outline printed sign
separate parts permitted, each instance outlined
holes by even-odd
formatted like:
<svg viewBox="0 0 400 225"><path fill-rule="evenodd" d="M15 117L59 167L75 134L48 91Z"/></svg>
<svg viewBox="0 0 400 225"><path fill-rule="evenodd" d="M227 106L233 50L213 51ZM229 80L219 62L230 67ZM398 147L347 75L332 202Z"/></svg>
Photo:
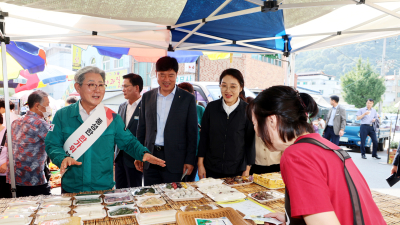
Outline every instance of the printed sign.
<svg viewBox="0 0 400 225"><path fill-rule="evenodd" d="M121 90L122 88L123 82L123 78L121 77L127 74L128 74L127 68L123 70L114 71L110 72L106 72L106 82L105 82L107 86L106 90L117 90L115 89Z"/></svg>
<svg viewBox="0 0 400 225"><path fill-rule="evenodd" d="M82 49L80 47L73 45L72 48L72 58L73 56L72 63L72 67L74 71L81 69L82 65L81 66L82 56Z"/></svg>

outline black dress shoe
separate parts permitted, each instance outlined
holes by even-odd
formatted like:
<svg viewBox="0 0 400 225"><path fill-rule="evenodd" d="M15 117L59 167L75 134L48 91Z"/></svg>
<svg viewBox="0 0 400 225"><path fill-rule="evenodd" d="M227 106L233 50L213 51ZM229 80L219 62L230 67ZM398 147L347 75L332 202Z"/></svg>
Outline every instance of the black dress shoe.
<svg viewBox="0 0 400 225"><path fill-rule="evenodd" d="M380 159L382 159L378 156L373 156L373 158Z"/></svg>
<svg viewBox="0 0 400 225"><path fill-rule="evenodd" d="M364 159L366 159L368 158L364 155L362 155L363 160Z"/></svg>

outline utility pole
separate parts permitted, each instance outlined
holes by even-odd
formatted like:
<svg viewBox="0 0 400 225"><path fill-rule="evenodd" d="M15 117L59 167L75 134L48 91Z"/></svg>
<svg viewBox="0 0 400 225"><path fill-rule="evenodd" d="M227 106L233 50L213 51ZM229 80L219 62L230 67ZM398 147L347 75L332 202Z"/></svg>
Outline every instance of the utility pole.
<svg viewBox="0 0 400 225"><path fill-rule="evenodd" d="M384 79L385 76L386 70L386 59L385 61L386 55L386 38L384 38L383 47L382 59L381 70L381 75ZM383 115L381 114L382 112L382 107L383 101L382 99L380 103L379 101L379 115Z"/></svg>

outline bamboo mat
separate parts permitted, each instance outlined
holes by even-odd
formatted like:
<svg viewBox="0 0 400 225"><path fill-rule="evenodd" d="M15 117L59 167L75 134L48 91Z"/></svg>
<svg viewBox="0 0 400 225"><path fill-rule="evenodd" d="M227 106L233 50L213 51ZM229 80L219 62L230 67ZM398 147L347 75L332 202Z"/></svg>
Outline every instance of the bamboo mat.
<svg viewBox="0 0 400 225"><path fill-rule="evenodd" d="M388 225L400 225L400 198L393 196L372 191L372 195L384 218ZM168 196L159 189L158 189L166 202L164 206L145 208L138 207L141 213L145 213L161 211L174 209L181 212L180 207L188 205L198 205L211 204L220 208L212 199L202 193L204 197L202 199L195 201L189 201L175 202L168 198ZM85 221L84 225L122 225L129 224L138 225L138 223L135 216L127 216L129 217L113 218L106 217L105 219ZM233 187L246 195L255 192L269 190L256 184L246 185ZM284 199L265 203L263 204L273 210L279 212L284 212ZM17 199L0 199L0 214L7 208L9 202L15 201ZM16 198L19 200L39 200L41 196L37 196L33 197ZM91 193L102 194L107 191L97 191L95 192L79 193L82 194L86 194ZM72 197L78 194L63 194L66 196ZM284 189L278 189L277 191L284 193ZM42 196L46 198L50 196ZM248 224L254 224L253 222Z"/></svg>

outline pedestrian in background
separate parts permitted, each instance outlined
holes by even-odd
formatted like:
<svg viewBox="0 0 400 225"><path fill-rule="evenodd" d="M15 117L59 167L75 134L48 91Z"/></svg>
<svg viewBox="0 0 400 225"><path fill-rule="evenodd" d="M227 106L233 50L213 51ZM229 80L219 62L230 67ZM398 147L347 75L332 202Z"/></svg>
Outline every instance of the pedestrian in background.
<svg viewBox="0 0 400 225"><path fill-rule="evenodd" d="M323 133L326 125L324 119L323 121L322 117L319 117L318 120L318 131L321 136L323 136Z"/></svg>
<svg viewBox="0 0 400 225"><path fill-rule="evenodd" d="M12 197L11 190L11 186L6 181L6 177L8 169L7 161L8 153L7 147L5 147L6 141L6 127L3 125L1 125L3 122L3 117L0 113L0 142L1 142L0 149L0 199L3 198L10 198Z"/></svg>
<svg viewBox="0 0 400 225"><path fill-rule="evenodd" d="M240 71L236 69L228 69L223 71L219 79L220 87L222 98L209 103L204 113L201 128L199 149L198 156L198 174L200 179L208 177L218 178L238 176L238 175L249 176L251 167L255 162L254 131L252 123L247 117L246 108L248 104L245 102L244 83L244 78Z"/></svg>
<svg viewBox="0 0 400 225"><path fill-rule="evenodd" d="M345 108L338 104L339 100L339 96L334 95L330 97L330 103L332 107L329 111L326 117L327 119L327 125L324 132L324 136L322 136L336 145L339 145L340 139L340 137L344 135L345 125L346 127L346 113Z"/></svg>
<svg viewBox="0 0 400 225"><path fill-rule="evenodd" d="M65 106L68 106L77 102L78 102L78 98L74 96L70 96L66 99L66 103Z"/></svg>
<svg viewBox="0 0 400 225"><path fill-rule="evenodd" d="M196 162L194 166L194 168L191 175L185 177L185 181L188 182L194 182L197 174L198 168L197 163L198 159L197 159L199 140L200 142L200 135L202 118L204 114L205 109L204 107L200 105L196 105L197 112L198 126L198 135L196 153ZM178 84L178 87L194 95L194 90L193 86L189 83L188 82L185 82Z"/></svg>
<svg viewBox="0 0 400 225"><path fill-rule="evenodd" d="M376 133L374 129L373 124L378 118L379 117L376 111L373 107L374 103L374 99L368 99L366 103L366 107L359 109L356 115L357 115L357 120L361 120L360 133L361 143L360 147L361 153L361 155L363 159L367 159L366 155L364 154L366 153L365 148L365 143L367 136L371 136L370 137L372 141L373 145L372 157L377 159L381 159L377 154L378 143L377 140Z"/></svg>
<svg viewBox="0 0 400 225"><path fill-rule="evenodd" d="M349 192L342 160L334 152L310 143L295 143L305 139L317 141L332 149L339 149L339 147L323 138L318 134L313 133L313 129L308 122L308 116L312 118L318 113L318 106L311 96L305 93L300 94L290 87L286 86L274 86L261 92L249 106L252 112L252 120L257 134L271 151L284 151L281 160L281 173L286 187L285 202L286 216L282 213L271 213L264 216L278 218L281 222L290 221L290 224L346 225L354 224L352 197ZM365 225L382 225L386 224L380 211L373 199L367 183L350 157L346 162L346 168L353 181L359 199L358 203L362 210L362 219Z"/></svg>
<svg viewBox="0 0 400 225"><path fill-rule="evenodd" d="M16 119L20 118L20 116L14 113L15 104L11 101L9 101L10 111L10 117L11 125ZM5 103L4 99L0 99L0 113L2 114L3 118L3 125L6 126L5 113Z"/></svg>
<svg viewBox="0 0 400 225"><path fill-rule="evenodd" d="M50 187L49 182L46 178L45 169L47 161L47 155L45 149L45 139L51 126L43 119L48 118L51 112L48 95L45 91L38 90L30 94L27 102L29 109L25 116L14 121L11 126L12 140L12 148L14 159L14 168L17 193L17 197L44 195L50 195ZM7 176L7 182L10 183L10 175L8 171Z"/></svg>
<svg viewBox="0 0 400 225"><path fill-rule="evenodd" d="M124 98L128 100L119 106L118 113L121 117L125 125L125 129L130 130L132 134L136 137L136 135L139 119L141 103L142 95L141 97L141 92L143 89L143 80L141 76L136 74L131 73L123 76L123 82L122 89L124 96ZM135 159L124 151L120 151L120 149L116 146L114 161L115 159L115 174L116 188L119 189L133 187L138 187L142 186L143 180L143 173L137 170L134 163Z"/></svg>

